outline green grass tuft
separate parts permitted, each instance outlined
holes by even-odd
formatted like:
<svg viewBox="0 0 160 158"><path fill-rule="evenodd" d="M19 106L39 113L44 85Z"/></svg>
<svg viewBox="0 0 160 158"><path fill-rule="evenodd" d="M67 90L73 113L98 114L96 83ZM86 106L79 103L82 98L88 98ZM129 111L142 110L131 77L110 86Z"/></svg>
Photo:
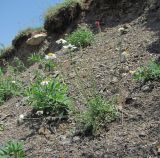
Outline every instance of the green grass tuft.
<svg viewBox="0 0 160 158"><path fill-rule="evenodd" d="M0 148L0 158L24 158L26 157L24 152L23 147L21 143L16 141L8 141L4 146Z"/></svg>
<svg viewBox="0 0 160 158"><path fill-rule="evenodd" d="M93 33L88 27L82 26L78 28L76 29L78 30L76 30L66 37L66 41L71 44L76 46L80 46L85 47L91 44L94 38L94 34Z"/></svg>
<svg viewBox="0 0 160 158"><path fill-rule="evenodd" d="M160 64L159 64L154 61L150 61L148 64L138 68L134 74L133 75L133 79L140 81L146 81L152 79L159 79L160 77Z"/></svg>
<svg viewBox="0 0 160 158"><path fill-rule="evenodd" d="M118 111L114 102L112 101L106 101L101 97L98 96L98 97L92 99L88 102L87 106L87 110L81 114L80 115L79 120L81 128L84 132L85 133L86 131L90 133L88 134L92 134L95 135L99 133L100 129L106 125L108 123L115 120L116 119L118 115Z"/></svg>

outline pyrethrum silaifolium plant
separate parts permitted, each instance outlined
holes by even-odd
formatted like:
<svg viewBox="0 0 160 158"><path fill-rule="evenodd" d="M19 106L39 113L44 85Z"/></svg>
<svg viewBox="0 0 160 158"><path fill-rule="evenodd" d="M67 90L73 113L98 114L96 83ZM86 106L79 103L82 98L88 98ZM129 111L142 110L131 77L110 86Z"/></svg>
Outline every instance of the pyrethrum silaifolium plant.
<svg viewBox="0 0 160 158"><path fill-rule="evenodd" d="M81 125L82 133L83 131L86 135L88 131L88 134L91 134L95 135L99 133L100 129L116 119L118 115L118 111L115 104L115 101L107 101L102 98L103 97L98 96L96 97L94 97L88 101L87 105L87 109L82 113L80 115L78 120L80 127Z"/></svg>
<svg viewBox="0 0 160 158"><path fill-rule="evenodd" d="M39 63L41 65L39 66L43 68L43 70L47 70L49 71L54 70L54 69L56 65L55 61L57 58L55 54L53 53L48 53L48 54L44 56L39 54L32 54L28 59L29 62L35 63Z"/></svg>
<svg viewBox="0 0 160 158"><path fill-rule="evenodd" d="M62 82L61 82L59 78L52 78L40 79L39 77L39 79L30 85L29 86L26 91L26 93L25 93L28 99L28 103L34 108L38 110L43 110L44 112L46 111L56 116L57 117L65 115L67 115L71 107L71 103L69 97L67 96L68 92L68 89L66 84Z"/></svg>
<svg viewBox="0 0 160 158"><path fill-rule="evenodd" d="M13 96L17 96L21 95L22 91L22 85L20 81L16 80L11 76L5 76L4 78L2 71L0 74L1 74L0 77L0 105L4 103L3 102L7 100L11 97Z"/></svg>
<svg viewBox="0 0 160 158"><path fill-rule="evenodd" d="M15 141L8 141L5 145L0 148L0 158L23 158L27 157L25 155L25 153L23 149L22 143Z"/></svg>
<svg viewBox="0 0 160 158"><path fill-rule="evenodd" d="M65 38L67 42L78 47L85 47L89 45L93 42L94 38L94 34L93 33L88 27L84 26L80 26L79 28L67 36L65 37L67 38Z"/></svg>
<svg viewBox="0 0 160 158"><path fill-rule="evenodd" d="M133 74L133 78L136 80L142 81L146 81L152 79L159 79L160 77L160 64L155 62L156 61L150 61L149 63L145 65L138 68Z"/></svg>

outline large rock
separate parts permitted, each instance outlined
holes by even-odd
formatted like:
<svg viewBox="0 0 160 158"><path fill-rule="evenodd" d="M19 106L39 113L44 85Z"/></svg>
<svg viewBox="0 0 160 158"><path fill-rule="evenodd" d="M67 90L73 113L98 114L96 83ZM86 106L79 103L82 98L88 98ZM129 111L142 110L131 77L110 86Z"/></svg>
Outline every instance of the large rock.
<svg viewBox="0 0 160 158"><path fill-rule="evenodd" d="M26 42L28 45L38 45L42 43L46 37L47 35L44 33L40 33L42 34L37 34L28 39Z"/></svg>

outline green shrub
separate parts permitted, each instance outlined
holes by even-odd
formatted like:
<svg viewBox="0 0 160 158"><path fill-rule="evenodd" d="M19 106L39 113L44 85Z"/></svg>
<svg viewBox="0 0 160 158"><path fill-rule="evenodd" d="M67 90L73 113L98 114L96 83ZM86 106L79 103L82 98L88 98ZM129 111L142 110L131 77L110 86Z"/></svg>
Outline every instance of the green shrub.
<svg viewBox="0 0 160 158"><path fill-rule="evenodd" d="M80 127L81 126L84 133L89 132L89 134L93 134L94 135L98 134L100 129L106 125L108 123L115 120L118 115L118 111L116 107L114 102L112 101L106 101L102 98L98 96L98 97L92 99L88 102L86 111L85 111L81 114L80 115L78 122L80 123Z"/></svg>
<svg viewBox="0 0 160 158"><path fill-rule="evenodd" d="M80 5L82 0L65 0L61 3L59 3L55 5L50 7L45 11L44 16L44 20L47 21L53 17L60 9L70 7L74 7L78 2Z"/></svg>
<svg viewBox="0 0 160 158"><path fill-rule="evenodd" d="M28 103L34 108L38 110L48 111L54 115L57 116L63 115L67 115L68 111L69 110L71 106L70 101L67 95L67 91L68 91L66 84L65 84L59 81L61 80L57 78L50 78L44 79L44 80L39 77L35 82L30 84L29 86L26 90L26 93L25 93L28 99Z"/></svg>
<svg viewBox="0 0 160 158"><path fill-rule="evenodd" d="M15 80L12 76L8 76L4 77L4 75L2 71L0 71L0 105L4 103L3 102L7 100L12 96L17 96L21 94L22 85L21 84L18 80Z"/></svg>
<svg viewBox="0 0 160 158"><path fill-rule="evenodd" d="M8 141L4 146L0 148L0 158L25 158L25 155L22 144L16 141Z"/></svg>
<svg viewBox="0 0 160 158"><path fill-rule="evenodd" d="M159 64L154 61L150 61L148 64L138 68L136 71L133 75L133 79L141 81L144 81L152 79L159 79L160 77L160 64Z"/></svg>
<svg viewBox="0 0 160 158"><path fill-rule="evenodd" d="M94 38L94 34L93 33L88 27L82 26L78 28L76 29L78 30L76 30L66 37L66 41L71 44L76 46L80 46L84 47L90 45Z"/></svg>

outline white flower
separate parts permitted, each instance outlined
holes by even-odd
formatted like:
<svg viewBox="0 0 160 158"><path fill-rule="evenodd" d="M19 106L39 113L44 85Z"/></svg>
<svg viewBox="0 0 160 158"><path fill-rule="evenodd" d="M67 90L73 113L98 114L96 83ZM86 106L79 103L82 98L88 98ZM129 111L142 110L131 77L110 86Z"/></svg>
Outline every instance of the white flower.
<svg viewBox="0 0 160 158"><path fill-rule="evenodd" d="M43 115L43 111L37 111L36 114L39 115Z"/></svg>
<svg viewBox="0 0 160 158"><path fill-rule="evenodd" d="M73 50L77 49L77 47L73 45L69 44L67 45L62 47L65 49L69 49L73 51Z"/></svg>
<svg viewBox="0 0 160 158"><path fill-rule="evenodd" d="M126 29L122 27L117 30L120 32L124 32L125 30Z"/></svg>
<svg viewBox="0 0 160 158"><path fill-rule="evenodd" d="M77 49L77 48L78 47L74 46L70 49L73 51Z"/></svg>
<svg viewBox="0 0 160 158"><path fill-rule="evenodd" d="M41 85L45 86L43 85L48 85L49 81L43 81L42 80Z"/></svg>
<svg viewBox="0 0 160 158"><path fill-rule="evenodd" d="M15 84L16 82L17 81L12 81L10 82Z"/></svg>
<svg viewBox="0 0 160 158"><path fill-rule="evenodd" d="M45 54L45 59L48 60L48 59L52 59L52 60L57 58L56 54L50 53L46 55Z"/></svg>
<svg viewBox="0 0 160 158"><path fill-rule="evenodd" d="M67 41L63 39L60 39L55 42L58 44L66 44L67 42Z"/></svg>
<svg viewBox="0 0 160 158"><path fill-rule="evenodd" d="M24 119L24 115L22 113L19 117L19 120L23 120Z"/></svg>

